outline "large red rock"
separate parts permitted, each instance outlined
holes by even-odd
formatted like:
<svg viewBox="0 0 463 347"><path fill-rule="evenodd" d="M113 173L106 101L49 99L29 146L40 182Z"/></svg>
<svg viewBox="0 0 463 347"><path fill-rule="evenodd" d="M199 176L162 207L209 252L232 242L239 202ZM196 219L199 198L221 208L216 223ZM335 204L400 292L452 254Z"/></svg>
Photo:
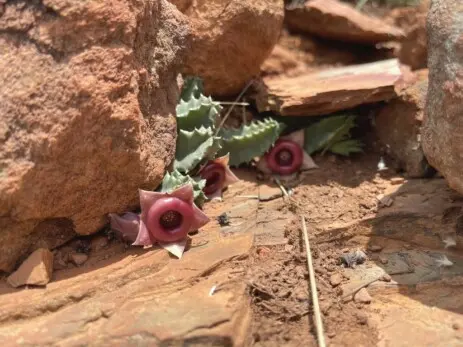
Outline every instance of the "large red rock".
<svg viewBox="0 0 463 347"><path fill-rule="evenodd" d="M375 119L376 131L380 141L386 146L389 153L396 161L397 168L405 170L409 177L426 177L435 170L430 168L424 155L421 143L421 130L425 107L428 81L428 75L427 70L421 70L416 73L417 77L417 81L400 92L397 98L392 100L383 107Z"/></svg>
<svg viewBox="0 0 463 347"><path fill-rule="evenodd" d="M188 22L174 6L164 0L141 1L137 0L55 0L21 1L0 2L0 84L0 271L11 271L19 257L24 256L39 247L52 248L68 240L75 233L89 235L105 225L107 212L122 212L138 205L138 188L152 189L157 186L174 155L176 134L174 111L179 94L176 80L188 37Z"/></svg>
<svg viewBox="0 0 463 347"><path fill-rule="evenodd" d="M356 43L365 44L373 44L385 41L395 40L403 37L405 33L400 29L390 25L378 18L369 16L357 10L348 4L335 0L312 0L306 2L304 6L291 9L286 12L286 21L289 28L293 30L329 39Z"/></svg>
<svg viewBox="0 0 463 347"><path fill-rule="evenodd" d="M283 22L284 10L283 0L257 0L253 1L243 0L197 0L193 2L186 0L170 0L175 4L189 17L193 33L191 47L183 72L186 74L200 76L204 79L205 93L220 96L227 96L237 94L243 89L250 79L259 74L261 65L271 52L279 37Z"/></svg>
<svg viewBox="0 0 463 347"><path fill-rule="evenodd" d="M426 156L431 165L435 168L445 177L452 188L463 194L463 177L462 164L463 142L463 29L462 21L463 11L463 2L459 0L432 0L427 22L428 42L428 48L429 84L423 134L423 148Z"/></svg>
<svg viewBox="0 0 463 347"><path fill-rule="evenodd" d="M357 65L323 70L318 72L308 72L295 77L265 77L256 87L257 91L255 97L257 107L259 112L272 111L284 116L313 116L332 113L338 111L355 107L361 104L372 103L391 99L397 95L395 90L396 86L402 79L402 72L397 59L392 59L373 63Z"/></svg>

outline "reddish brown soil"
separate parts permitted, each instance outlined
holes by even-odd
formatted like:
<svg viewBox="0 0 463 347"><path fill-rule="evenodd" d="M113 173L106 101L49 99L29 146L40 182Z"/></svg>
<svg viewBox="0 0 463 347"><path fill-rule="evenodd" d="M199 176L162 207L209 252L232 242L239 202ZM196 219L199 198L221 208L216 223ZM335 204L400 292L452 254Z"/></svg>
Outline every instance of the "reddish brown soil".
<svg viewBox="0 0 463 347"><path fill-rule="evenodd" d="M318 246L315 234L326 225L338 222L348 223L375 213L377 206L376 197L388 180L374 173L379 156L370 155L351 160L341 159L329 156L325 158L316 158L323 170L308 175L301 185L294 189L292 201L287 202L281 201L280 209L293 211L294 216L287 224L286 235L289 240L288 246L258 247L255 251L249 265L249 273L254 306L253 338L255 346L287 346L316 345L312 305L309 298L307 263L301 228L300 215L304 215L310 226L312 248L321 308L324 314L325 330L332 346L375 346L377 341L377 333L374 328L368 327L368 319L362 304L343 303L340 297L341 291L339 287L333 287L330 283L330 277L337 273L341 276L339 258L342 252L348 250L342 242L338 242Z"/></svg>

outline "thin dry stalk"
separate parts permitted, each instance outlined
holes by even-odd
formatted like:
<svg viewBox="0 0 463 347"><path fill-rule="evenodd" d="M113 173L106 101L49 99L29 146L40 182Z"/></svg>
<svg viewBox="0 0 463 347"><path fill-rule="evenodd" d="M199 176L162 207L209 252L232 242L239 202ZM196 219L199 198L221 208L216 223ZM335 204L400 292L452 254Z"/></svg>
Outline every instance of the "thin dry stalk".
<svg viewBox="0 0 463 347"><path fill-rule="evenodd" d="M254 82L254 79L248 82L248 83L243 89L235 100L231 105L227 112L223 118L216 131L215 136L217 136L220 130L224 125L226 121L230 115L234 108L238 103L239 101L244 95L249 88Z"/></svg>
<svg viewBox="0 0 463 347"><path fill-rule="evenodd" d="M326 344L324 334L323 324L321 316L321 312L319 304L317 288L315 280L314 270L312 261L312 257L308 235L305 219L302 215L301 217L302 223L302 227L305 241L307 256L307 260L309 273L310 285L314 310L314 316L316 328L318 345L321 347L326 347Z"/></svg>

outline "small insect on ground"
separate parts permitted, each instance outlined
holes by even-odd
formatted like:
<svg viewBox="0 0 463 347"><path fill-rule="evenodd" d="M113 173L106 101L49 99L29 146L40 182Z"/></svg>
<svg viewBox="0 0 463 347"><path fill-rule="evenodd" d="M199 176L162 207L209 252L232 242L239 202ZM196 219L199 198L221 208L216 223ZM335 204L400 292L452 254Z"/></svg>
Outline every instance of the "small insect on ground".
<svg viewBox="0 0 463 347"><path fill-rule="evenodd" d="M226 226L230 225L230 221L228 216L225 212L223 213L217 217L217 220L221 227L222 226Z"/></svg>

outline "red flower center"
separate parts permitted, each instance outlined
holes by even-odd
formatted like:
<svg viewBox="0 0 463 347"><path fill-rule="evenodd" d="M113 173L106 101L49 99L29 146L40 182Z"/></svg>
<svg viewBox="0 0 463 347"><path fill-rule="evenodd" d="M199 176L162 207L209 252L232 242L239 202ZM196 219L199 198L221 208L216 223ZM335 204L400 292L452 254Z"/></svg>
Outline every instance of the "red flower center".
<svg viewBox="0 0 463 347"><path fill-rule="evenodd" d="M167 230L165 231L174 230L179 226L180 226L183 220L183 215L178 212L173 210L169 210L169 211L163 213L160 218L160 224Z"/></svg>
<svg viewBox="0 0 463 347"><path fill-rule="evenodd" d="M303 151L301 147L296 143L292 141L288 140L278 140L275 144L265 156L266 161L269 168L275 173L283 175L288 175L297 172L300 168L302 164L303 160Z"/></svg>
<svg viewBox="0 0 463 347"><path fill-rule="evenodd" d="M178 241L186 237L192 225L194 218L193 205L175 197L167 197L160 199L154 203L147 213L146 225L149 231L156 240L163 242L173 242Z"/></svg>
<svg viewBox="0 0 463 347"><path fill-rule="evenodd" d="M276 158L277 163L281 166L290 166L293 160L293 156L291 152L285 149L283 149L277 153Z"/></svg>

